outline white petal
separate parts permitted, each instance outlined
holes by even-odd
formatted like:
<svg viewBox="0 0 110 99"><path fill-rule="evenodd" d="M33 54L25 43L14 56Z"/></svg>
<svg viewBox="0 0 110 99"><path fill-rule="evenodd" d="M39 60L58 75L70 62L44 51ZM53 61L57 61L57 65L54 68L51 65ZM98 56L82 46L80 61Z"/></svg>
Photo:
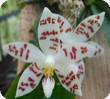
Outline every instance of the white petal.
<svg viewBox="0 0 110 99"><path fill-rule="evenodd" d="M56 14L59 26L60 32L58 35L58 38L63 41L63 43L67 42L66 43L70 41L71 39L73 41L74 40L74 36L73 33L74 35L72 27L68 21L67 20L67 19L60 15Z"/></svg>
<svg viewBox="0 0 110 99"><path fill-rule="evenodd" d="M88 53L88 57L95 57L100 55L103 54L104 50L99 44L91 41L92 42L88 42L89 47L88 48L89 52Z"/></svg>
<svg viewBox="0 0 110 99"><path fill-rule="evenodd" d="M85 74L85 65L82 59L81 61L79 61L75 63L71 64L73 63L69 64L72 68L73 67L72 69L77 76L82 86L82 84Z"/></svg>
<svg viewBox="0 0 110 99"><path fill-rule="evenodd" d="M64 88L68 91L72 93L74 93L81 96L82 95L81 90L81 84L77 76L78 75L74 73L76 72L73 71L75 71L73 65L64 65L60 64L56 66L56 73L60 82Z"/></svg>
<svg viewBox="0 0 110 99"><path fill-rule="evenodd" d="M103 48L96 43L88 42L90 43L83 43L77 42L73 42L70 44L62 44L62 48L56 55L56 61L59 63L64 63L65 64L67 62L73 62L73 63L81 60L86 57L93 57L103 53Z"/></svg>
<svg viewBox="0 0 110 99"><path fill-rule="evenodd" d="M47 98L51 97L51 95L53 91L55 84L55 80L51 78L47 77L49 78L44 78L42 82L43 89L44 93Z"/></svg>
<svg viewBox="0 0 110 99"><path fill-rule="evenodd" d="M104 19L105 13L106 12L102 12L102 13L95 15L93 15L87 18L80 23L75 30L74 33L75 36L77 41L86 41L92 37L100 28L102 25Z"/></svg>
<svg viewBox="0 0 110 99"><path fill-rule="evenodd" d="M25 42L12 42L14 43L10 43L4 46L3 49L3 50L12 56L18 59L19 59L24 62L37 62L40 66L40 64L43 65L40 63L44 62L45 58L44 54L36 47L32 44Z"/></svg>
<svg viewBox="0 0 110 99"><path fill-rule="evenodd" d="M7 98L3 97L2 93L1 95L1 90L0 92L0 99L5 99Z"/></svg>
<svg viewBox="0 0 110 99"><path fill-rule="evenodd" d="M68 68L68 64L74 72L75 76L76 74L78 78L81 84L82 84L83 78L84 80L85 72L85 65L83 61L83 60L76 62L73 63L66 60L64 60L58 61L60 59L56 58L58 59L56 65L55 66L55 67L58 66L58 68L56 68L62 70L63 75L64 73L65 75L66 69L62 69L65 68L66 65Z"/></svg>
<svg viewBox="0 0 110 99"><path fill-rule="evenodd" d="M59 36L58 37L63 41L61 42L68 43L70 41L87 41L89 39L98 31L102 24L104 19L105 12L102 12L102 13L95 15L93 15L87 18L80 23L74 31L74 33L70 24L63 16L57 15L57 16L60 20L59 26L61 26L60 31L62 31L64 32L60 32ZM63 26L62 24L63 22ZM91 22L92 21L94 22Z"/></svg>
<svg viewBox="0 0 110 99"><path fill-rule="evenodd" d="M42 71L40 70L36 64L33 64L25 70L21 76L17 87L16 97L24 96L25 95L33 91L38 85L43 75L42 76Z"/></svg>
<svg viewBox="0 0 110 99"><path fill-rule="evenodd" d="M59 26L57 22L56 15L51 12L48 8L44 8L44 10L41 17L38 28L38 38L40 46L40 47L45 54L51 54L56 53L59 47L60 40L57 38L57 36L59 33Z"/></svg>

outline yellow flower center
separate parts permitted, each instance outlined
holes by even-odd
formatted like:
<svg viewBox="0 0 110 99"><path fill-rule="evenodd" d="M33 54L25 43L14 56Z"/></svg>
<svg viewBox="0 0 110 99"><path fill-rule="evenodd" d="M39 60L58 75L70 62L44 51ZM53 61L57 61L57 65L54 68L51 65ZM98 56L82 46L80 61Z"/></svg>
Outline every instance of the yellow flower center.
<svg viewBox="0 0 110 99"><path fill-rule="evenodd" d="M45 66L44 70L43 68L43 73L45 77L50 77L54 76L54 66L50 65L52 66Z"/></svg>

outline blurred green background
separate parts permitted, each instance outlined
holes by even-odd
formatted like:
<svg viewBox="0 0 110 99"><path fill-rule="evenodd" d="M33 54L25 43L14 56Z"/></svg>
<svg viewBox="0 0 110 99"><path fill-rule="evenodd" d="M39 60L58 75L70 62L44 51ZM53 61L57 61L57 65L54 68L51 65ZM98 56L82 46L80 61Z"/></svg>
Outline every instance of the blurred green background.
<svg viewBox="0 0 110 99"><path fill-rule="evenodd" d="M7 43L18 39L19 27L19 10L17 6L16 0L9 0L3 4L1 9L0 10L0 42L2 42L2 44L6 44Z"/></svg>

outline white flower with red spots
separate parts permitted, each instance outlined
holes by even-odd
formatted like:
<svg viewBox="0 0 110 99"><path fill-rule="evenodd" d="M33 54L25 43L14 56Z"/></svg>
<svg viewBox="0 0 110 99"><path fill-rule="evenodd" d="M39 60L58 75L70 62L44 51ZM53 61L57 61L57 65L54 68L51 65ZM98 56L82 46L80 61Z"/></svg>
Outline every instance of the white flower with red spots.
<svg viewBox="0 0 110 99"><path fill-rule="evenodd" d="M40 19L38 27L38 38L39 44L41 49L39 49L33 45L29 43L23 42L19 42L11 43L5 46L4 45L4 50L12 56L25 62L32 63L29 67L25 70L20 78L17 88L16 97L19 97L27 94L33 91L38 85L43 76L42 85L45 95L48 99L50 97L54 88L55 82L54 78L53 77L55 72L62 86L67 90L78 95L82 95L81 88L81 83L83 79L85 70L84 64L82 60L83 58L88 57L92 57L97 55L103 52L103 50L98 44L91 42L87 43L82 41L89 39L87 38L90 37L98 30L102 23L104 15L103 13L89 17L80 24L75 31L76 32L72 32L72 29L66 19L65 19L61 16L57 14L52 13L48 8L45 8ZM88 25L87 30L88 28L88 33L86 30L86 24L88 24L89 22L91 26ZM96 25L94 25L94 20Z"/></svg>

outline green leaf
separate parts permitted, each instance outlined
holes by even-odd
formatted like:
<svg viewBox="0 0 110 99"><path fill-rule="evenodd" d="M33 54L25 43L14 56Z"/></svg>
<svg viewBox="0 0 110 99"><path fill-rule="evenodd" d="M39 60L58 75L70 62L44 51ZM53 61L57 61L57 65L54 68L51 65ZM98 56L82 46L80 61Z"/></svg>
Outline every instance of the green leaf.
<svg viewBox="0 0 110 99"><path fill-rule="evenodd" d="M7 92L5 96L6 98L7 99L47 99L44 95L42 87L42 86L41 82L36 89L30 93L24 96L17 98L15 98L16 90L19 79L19 77L17 77L13 82L11 86ZM72 94L64 89L59 82L56 76L54 77L56 82L55 87L53 91L52 96L48 99L75 99L75 96L76 95Z"/></svg>
<svg viewBox="0 0 110 99"><path fill-rule="evenodd" d="M95 2L97 1L95 0L83 0L83 1L86 7L87 6L91 5Z"/></svg>

